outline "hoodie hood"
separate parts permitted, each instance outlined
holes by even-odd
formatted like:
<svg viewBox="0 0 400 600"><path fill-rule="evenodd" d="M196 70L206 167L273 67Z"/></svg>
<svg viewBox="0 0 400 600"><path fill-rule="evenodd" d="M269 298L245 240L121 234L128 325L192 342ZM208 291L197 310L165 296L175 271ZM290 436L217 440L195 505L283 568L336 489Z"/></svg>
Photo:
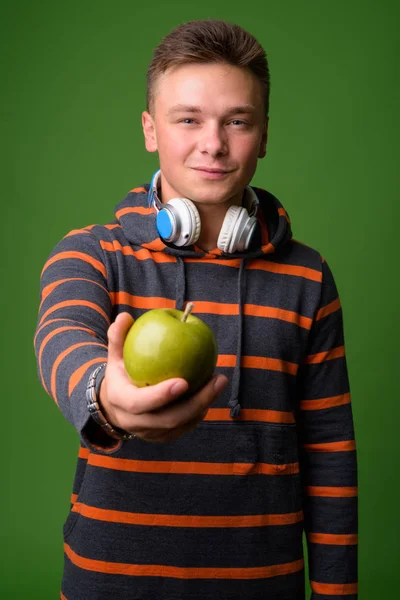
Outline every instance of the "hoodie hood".
<svg viewBox="0 0 400 600"><path fill-rule="evenodd" d="M183 310L186 299L186 284L185 263L184 259L188 257L230 259L234 258L241 259L238 271L237 300L238 307L237 328L237 343L236 362L231 382L231 392L228 404L231 418L239 417L240 411L240 387L243 332L244 321L243 316L243 307L245 302L247 273L246 264L248 260L266 255L273 254L282 248L292 237L289 217L278 199L267 191L259 188L252 187L259 201L256 216L259 226L250 246L246 251L227 254L216 248L208 253L195 245L184 247L178 247L163 241L159 236L156 225L156 209L149 205L148 195L150 184L145 185L131 190L124 200L116 206L116 219L121 226L125 236L132 245L141 247L156 252L162 252L176 257L177 268L175 302L175 308Z"/></svg>

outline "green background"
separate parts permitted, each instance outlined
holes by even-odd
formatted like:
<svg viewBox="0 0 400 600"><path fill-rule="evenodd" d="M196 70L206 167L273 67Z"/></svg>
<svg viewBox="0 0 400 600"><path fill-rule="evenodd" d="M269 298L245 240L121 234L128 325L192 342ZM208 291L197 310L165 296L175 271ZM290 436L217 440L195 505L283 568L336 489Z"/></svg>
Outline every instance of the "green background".
<svg viewBox="0 0 400 600"><path fill-rule="evenodd" d="M272 76L272 87L268 155L260 164L253 184L265 187L280 198L291 216L295 237L318 249L329 263L335 275L344 308L346 342L358 446L360 491L360 599L396 598L399 590L398 449L399 392L395 380L399 334L396 290L398 198L399 78L398 10L396 2L364 0L252 1L205 0L191 6L189 2L84 1L52 2L2 2L0 39L2 72L1 125L2 361L1 431L3 442L2 461L0 589L1 598L58 598L62 566L62 525L67 515L78 445L77 435L39 385L32 343L39 299L38 291L40 271L52 247L71 229L112 219L114 205L132 188L148 180L157 166L156 157L145 153L139 117L145 102L145 69L160 38L179 23L197 18L220 18L239 23L253 33L267 50Z"/></svg>

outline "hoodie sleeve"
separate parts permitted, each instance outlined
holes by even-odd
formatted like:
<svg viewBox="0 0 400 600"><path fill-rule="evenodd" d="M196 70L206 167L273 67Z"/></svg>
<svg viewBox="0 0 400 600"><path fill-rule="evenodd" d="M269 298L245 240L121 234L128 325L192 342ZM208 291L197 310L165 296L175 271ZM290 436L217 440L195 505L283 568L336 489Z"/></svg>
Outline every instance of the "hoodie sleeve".
<svg viewBox="0 0 400 600"><path fill-rule="evenodd" d="M85 393L87 381L90 374L98 364L107 361L107 331L110 324L112 305L107 283L107 274L102 250L98 241L89 229L74 230L62 239L51 253L41 273L40 290L40 305L34 342L39 378L44 389L53 399L65 417L82 437L86 426L93 424L87 411Z"/></svg>
<svg viewBox="0 0 400 600"><path fill-rule="evenodd" d="M344 343L342 311L335 283L328 265L322 261L322 282L320 302L314 318L309 340L307 355L299 370L299 403L298 420L300 439L300 467L303 491L305 528L308 552L309 575L312 592L311 600L357 600L357 464L352 411Z"/></svg>

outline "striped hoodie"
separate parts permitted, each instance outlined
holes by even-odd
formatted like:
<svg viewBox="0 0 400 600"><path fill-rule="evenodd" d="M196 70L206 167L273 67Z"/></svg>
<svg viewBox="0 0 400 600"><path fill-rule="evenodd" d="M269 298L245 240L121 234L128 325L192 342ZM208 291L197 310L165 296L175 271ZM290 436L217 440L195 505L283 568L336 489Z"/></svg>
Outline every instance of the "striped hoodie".
<svg viewBox="0 0 400 600"><path fill-rule="evenodd" d="M116 219L107 225L93 225L68 233L50 254L41 274L41 299L35 342L40 382L79 434L80 444L70 510L64 525L65 559L61 598L69 600L152 599L185 600L249 599L296 600L305 599L303 530L307 541L312 600L357 599L357 467L352 415L344 346L341 305L330 269L318 252L292 239L288 215L274 195L253 187L260 201L258 238L247 252L226 256L217 250L206 253L196 246L178 249L164 244L157 234L154 210L147 205L148 185L132 190L116 209ZM128 311L136 318L149 309L164 307L182 309L187 301L195 302L194 311L213 329L218 343L217 372L227 375L229 383L198 427L172 443L160 444L134 439L122 442L103 437L87 415L85 389L89 375L98 364L107 360L107 329L119 312Z"/></svg>

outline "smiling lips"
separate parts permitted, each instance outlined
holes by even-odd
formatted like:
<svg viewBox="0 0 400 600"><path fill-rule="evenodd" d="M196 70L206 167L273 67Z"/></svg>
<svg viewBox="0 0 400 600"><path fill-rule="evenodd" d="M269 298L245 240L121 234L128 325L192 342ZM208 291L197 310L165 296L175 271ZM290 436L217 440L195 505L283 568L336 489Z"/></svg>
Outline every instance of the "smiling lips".
<svg viewBox="0 0 400 600"><path fill-rule="evenodd" d="M221 169L219 169L207 167L193 167L193 169L199 172L205 177L211 179L218 179L223 177L227 174L231 172L232 171Z"/></svg>

